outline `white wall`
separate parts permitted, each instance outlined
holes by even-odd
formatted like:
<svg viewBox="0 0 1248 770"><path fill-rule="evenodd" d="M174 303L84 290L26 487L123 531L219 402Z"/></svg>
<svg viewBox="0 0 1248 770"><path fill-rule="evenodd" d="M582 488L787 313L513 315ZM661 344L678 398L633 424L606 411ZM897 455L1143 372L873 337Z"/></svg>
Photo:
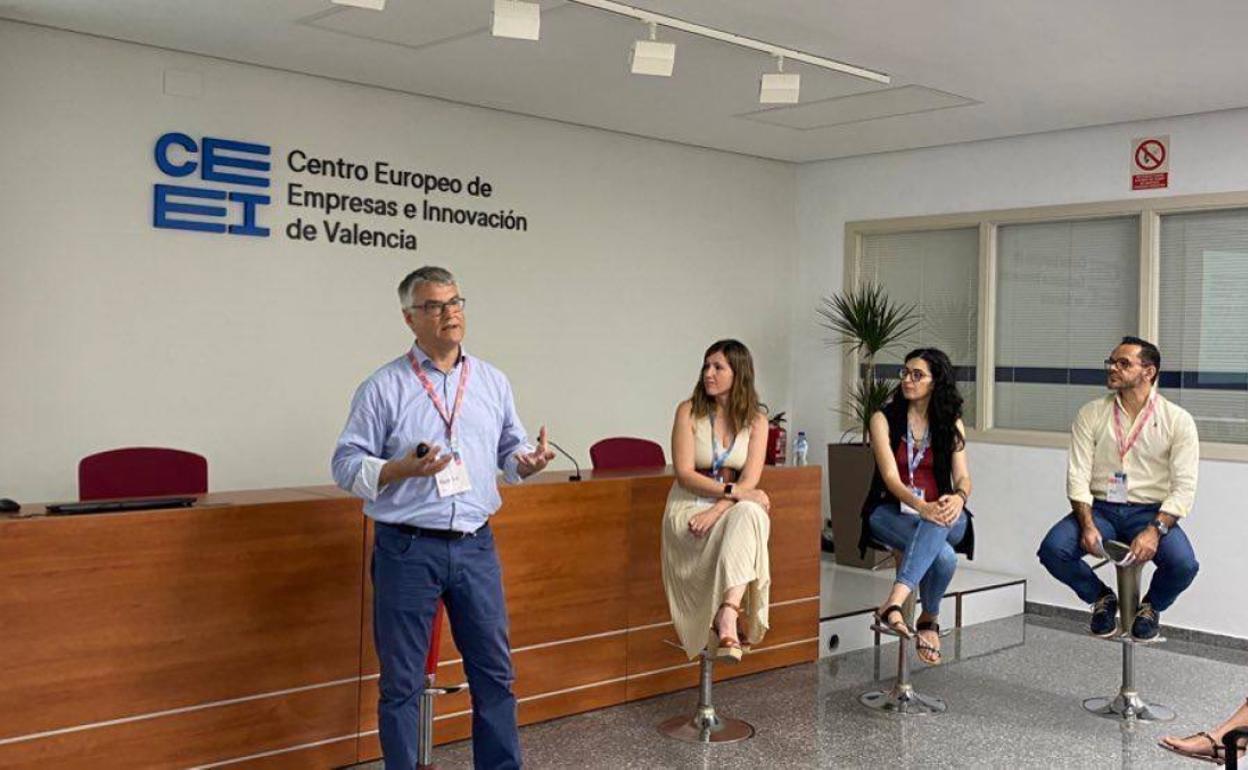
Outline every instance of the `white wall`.
<svg viewBox="0 0 1248 770"><path fill-rule="evenodd" d="M841 357L827 350L813 310L820 297L842 288L844 225L848 221L1131 198L1128 169L1131 138L1157 133L1171 135L1171 189L1162 195L1248 190L1248 152L1244 152L1243 137L1248 134L1248 111L1235 111L862 157L802 166L798 173L799 260L793 314L795 409L799 425L808 429L816 446L836 439L836 408L840 397ZM1065 451L977 444L970 451L976 491L973 497L978 537L976 566L1027 575L1030 600L1079 607L1079 599L1045 573L1033 555L1046 529L1069 509L1064 498ZM1247 492L1243 463L1202 462L1196 511L1186 526L1203 567L1193 586L1165 616L1165 623L1248 637L1248 617L1223 605L1227 589L1244 586L1246 572L1242 545L1248 538L1248 519L1242 507Z"/></svg>
<svg viewBox="0 0 1248 770"><path fill-rule="evenodd" d="M763 398L781 409L789 404L790 349L787 303L796 259L795 170L789 165L597 131L375 89L0 21L0 401L0 495L29 501L76 497L76 462L84 454L121 445L155 444L190 448L208 455L213 490L328 483L328 460L353 388L376 367L404 351L410 342L393 292L401 276L423 263L444 264L457 273L469 302L469 349L510 374L529 431L545 421L553 437L587 463L589 443L606 435L641 435L667 443L674 405L692 390L705 346L718 337L738 336L755 350ZM527 234L418 224L418 253L291 242L279 230L294 214L276 200L265 216L274 236L260 240L152 228L152 184L165 180L151 160L154 139L170 130L273 144L275 196L293 176L281 162L288 148L460 175L484 174L496 187L495 203L529 216ZM201 73L205 91L198 99L163 95L163 74L169 68ZM397 193L359 184L352 190Z"/></svg>

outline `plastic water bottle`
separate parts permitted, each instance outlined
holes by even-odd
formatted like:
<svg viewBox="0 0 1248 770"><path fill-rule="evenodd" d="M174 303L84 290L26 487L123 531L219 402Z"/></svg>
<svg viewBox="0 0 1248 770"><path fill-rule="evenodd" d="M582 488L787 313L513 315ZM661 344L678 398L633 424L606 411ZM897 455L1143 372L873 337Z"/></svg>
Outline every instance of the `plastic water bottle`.
<svg viewBox="0 0 1248 770"><path fill-rule="evenodd" d="M794 454L794 464L797 466L803 466L807 465L807 460L809 445L804 431L799 431L795 440L793 448Z"/></svg>

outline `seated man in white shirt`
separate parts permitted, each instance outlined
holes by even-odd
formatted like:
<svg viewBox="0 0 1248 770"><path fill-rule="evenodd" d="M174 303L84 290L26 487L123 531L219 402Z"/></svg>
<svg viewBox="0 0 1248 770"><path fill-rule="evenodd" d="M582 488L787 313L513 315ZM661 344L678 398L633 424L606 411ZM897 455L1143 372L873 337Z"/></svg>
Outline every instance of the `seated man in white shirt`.
<svg viewBox="0 0 1248 770"><path fill-rule="evenodd" d="M1125 337L1105 362L1111 394L1082 406L1073 423L1066 492L1074 510L1051 528L1037 553L1045 568L1092 606L1091 633L1107 637L1117 632L1117 597L1082 559L1084 553L1101 556L1103 539L1130 543L1133 562L1155 561L1156 571L1130 631L1134 638L1148 640L1158 636L1160 616L1192 582L1199 568L1193 549L1178 522L1190 512L1195 496L1200 445L1195 422L1188 412L1161 396L1157 389L1162 357L1156 346L1138 337Z"/></svg>

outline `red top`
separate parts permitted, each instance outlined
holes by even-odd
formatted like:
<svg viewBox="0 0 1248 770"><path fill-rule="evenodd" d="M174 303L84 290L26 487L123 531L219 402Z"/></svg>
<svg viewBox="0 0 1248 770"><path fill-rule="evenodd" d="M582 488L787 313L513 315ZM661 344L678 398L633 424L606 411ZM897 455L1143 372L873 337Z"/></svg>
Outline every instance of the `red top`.
<svg viewBox="0 0 1248 770"><path fill-rule="evenodd" d="M895 457L901 480L908 487L921 487L924 493L923 497L925 502L932 502L938 500L940 495L933 468L933 452L930 446L921 459L916 471L914 480L909 479L909 459L906 441L899 442Z"/></svg>

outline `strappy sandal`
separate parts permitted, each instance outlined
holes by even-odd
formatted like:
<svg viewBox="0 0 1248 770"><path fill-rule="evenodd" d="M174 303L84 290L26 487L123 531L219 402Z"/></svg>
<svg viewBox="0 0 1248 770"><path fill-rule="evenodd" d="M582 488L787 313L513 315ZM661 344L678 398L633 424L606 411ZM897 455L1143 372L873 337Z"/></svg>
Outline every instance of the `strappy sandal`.
<svg viewBox="0 0 1248 770"><path fill-rule="evenodd" d="M741 643L726 635L720 635L714 653L715 658L724 660L728 662L739 662L743 654L743 649ZM726 608L734 610L740 616L741 610L740 606L724 601L719 607L717 611ZM711 626L712 636L717 633L714 624Z"/></svg>
<svg viewBox="0 0 1248 770"><path fill-rule="evenodd" d="M873 613L874 620L871 629L882 634L896 636L908 640L914 637L914 633L905 622L905 615L901 606L894 604L880 610L876 609ZM889 622L888 618L895 614L902 619L895 623Z"/></svg>
<svg viewBox="0 0 1248 770"><path fill-rule="evenodd" d="M1207 754L1186 750L1162 741L1158 741L1158 745L1164 749L1182 756L1219 765L1225 765L1225 747L1217 741L1207 732L1202 731L1180 739L1185 741L1198 737L1202 737L1208 740L1212 754Z"/></svg>
<svg viewBox="0 0 1248 770"><path fill-rule="evenodd" d="M941 665L942 661L941 650L924 641L922 637L918 635L918 632L929 631L934 632L939 639L940 629L938 622L929 620L918 622L915 627L916 635L915 634L916 649L919 653L920 659L929 666ZM928 659L923 657L924 652L935 659Z"/></svg>

